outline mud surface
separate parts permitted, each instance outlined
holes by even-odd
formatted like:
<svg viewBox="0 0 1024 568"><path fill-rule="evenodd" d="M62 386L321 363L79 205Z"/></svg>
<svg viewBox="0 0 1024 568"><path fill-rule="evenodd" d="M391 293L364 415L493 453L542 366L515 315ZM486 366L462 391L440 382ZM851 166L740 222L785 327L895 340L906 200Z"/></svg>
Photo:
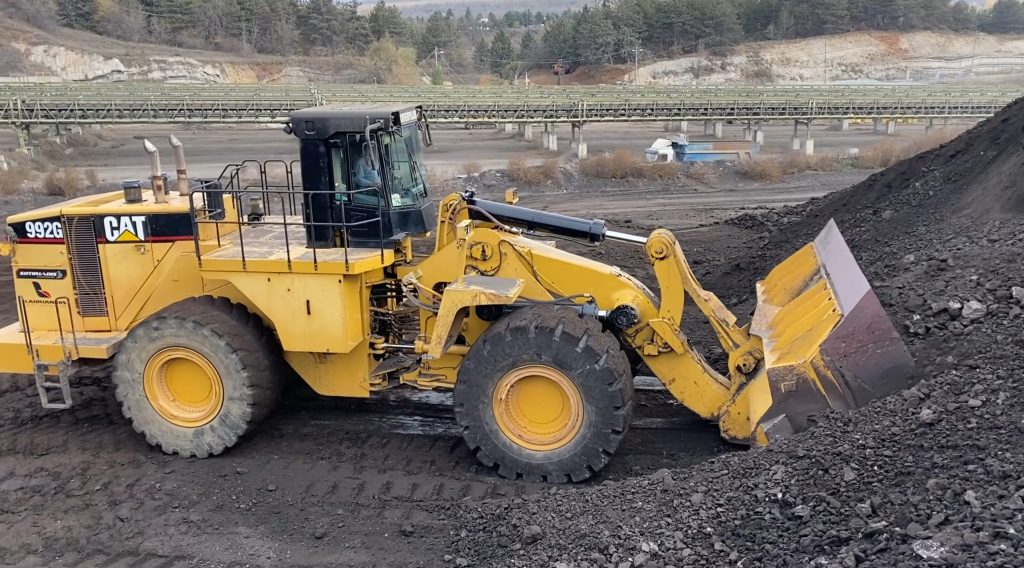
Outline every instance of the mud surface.
<svg viewBox="0 0 1024 568"><path fill-rule="evenodd" d="M459 522L447 554L467 566L631 567L704 566L1024 566L1024 454L1019 439L1024 430L1024 376L1020 364L1024 346L1024 156L1024 101L1020 101L951 143L897 165L845 191L758 216L742 216L729 224L749 231L752 237L728 259L708 269L705 283L741 314L747 313L752 282L814 235L831 216L837 220L850 246L917 361L919 382L913 387L854 412L822 415L812 429L771 447L714 458L687 469L669 468L650 475L542 495L459 504L448 514Z"/></svg>

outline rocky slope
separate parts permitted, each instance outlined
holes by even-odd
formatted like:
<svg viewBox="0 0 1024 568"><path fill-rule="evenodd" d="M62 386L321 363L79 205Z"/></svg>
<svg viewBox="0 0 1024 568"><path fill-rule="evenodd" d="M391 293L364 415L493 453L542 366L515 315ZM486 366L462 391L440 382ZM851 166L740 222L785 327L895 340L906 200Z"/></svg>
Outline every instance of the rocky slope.
<svg viewBox="0 0 1024 568"><path fill-rule="evenodd" d="M247 56L175 48L150 44L132 44L81 31L59 28L49 31L40 30L21 22L6 20L0 22L0 32L8 42L3 51L7 57L21 60L5 62L18 72L0 69L0 74L20 75L15 80L52 81L146 81L220 83L270 83L351 82L355 80L354 68L338 58Z"/></svg>
<svg viewBox="0 0 1024 568"><path fill-rule="evenodd" d="M1008 81L1024 72L1024 37L928 31L907 33L889 32L857 32L795 40L751 43L738 46L728 56L715 56L707 53L658 62L641 68L639 74L641 83L670 85L703 84L771 83L783 84L852 81Z"/></svg>
<svg viewBox="0 0 1024 568"><path fill-rule="evenodd" d="M920 382L912 388L854 412L825 414L812 429L771 447L719 457L693 467L593 487L561 489L534 498L497 500L449 509L453 525L449 559L460 565L586 567L751 566L889 567L950 565L973 566L1024 566L1024 454L1018 441L1024 432L1024 373L1019 369L1024 342L1024 192L1019 180L1024 172L1024 103L1022 99L952 142L894 166L845 191L761 217L744 217L736 222L765 231L705 283L725 298L746 298L755 278L814 234L830 216L836 218L851 247L918 362Z"/></svg>

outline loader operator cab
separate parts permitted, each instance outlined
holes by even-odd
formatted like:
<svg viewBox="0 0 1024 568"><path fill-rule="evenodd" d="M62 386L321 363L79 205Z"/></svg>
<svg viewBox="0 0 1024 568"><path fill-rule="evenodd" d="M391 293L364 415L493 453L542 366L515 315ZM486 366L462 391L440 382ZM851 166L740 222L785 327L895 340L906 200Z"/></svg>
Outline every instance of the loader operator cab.
<svg viewBox="0 0 1024 568"><path fill-rule="evenodd" d="M374 248L391 246L406 237L428 233L434 223L433 207L429 202L422 159L422 147L430 144L430 134L421 107L397 104L375 105L332 105L295 111L286 130L299 138L303 197L303 211L308 247L329 248L344 246Z"/></svg>

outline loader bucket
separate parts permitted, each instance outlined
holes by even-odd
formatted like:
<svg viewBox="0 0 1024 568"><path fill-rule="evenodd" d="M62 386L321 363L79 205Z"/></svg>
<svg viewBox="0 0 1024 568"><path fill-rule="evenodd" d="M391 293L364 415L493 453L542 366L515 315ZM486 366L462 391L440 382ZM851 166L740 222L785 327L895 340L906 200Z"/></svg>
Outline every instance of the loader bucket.
<svg viewBox="0 0 1024 568"><path fill-rule="evenodd" d="M830 221L815 240L777 266L757 286L758 302L749 331L762 339L764 350L764 369L747 385L753 389L745 398L752 436L749 441L763 445L773 439L806 429L809 415L831 410L855 409L910 385L914 362L840 233L834 221Z"/></svg>

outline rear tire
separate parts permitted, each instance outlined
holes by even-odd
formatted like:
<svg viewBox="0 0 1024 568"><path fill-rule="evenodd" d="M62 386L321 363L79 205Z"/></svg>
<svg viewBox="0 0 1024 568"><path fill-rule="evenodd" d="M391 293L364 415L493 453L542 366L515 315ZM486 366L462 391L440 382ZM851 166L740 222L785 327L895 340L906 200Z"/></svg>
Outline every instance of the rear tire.
<svg viewBox="0 0 1024 568"><path fill-rule="evenodd" d="M132 329L120 346L115 361L113 377L116 398L121 404L123 414L151 445L158 446L166 453L202 458L222 453L255 427L276 405L284 374L280 347L271 331L243 306L220 298L200 297L179 302L159 312Z"/></svg>
<svg viewBox="0 0 1024 568"><path fill-rule="evenodd" d="M568 307L537 306L520 309L496 322L476 341L461 364L454 392L455 414L466 442L483 464L496 468L501 477L558 483L587 480L602 469L616 451L629 426L632 414L633 382L629 362L616 337L605 331L597 320Z"/></svg>

